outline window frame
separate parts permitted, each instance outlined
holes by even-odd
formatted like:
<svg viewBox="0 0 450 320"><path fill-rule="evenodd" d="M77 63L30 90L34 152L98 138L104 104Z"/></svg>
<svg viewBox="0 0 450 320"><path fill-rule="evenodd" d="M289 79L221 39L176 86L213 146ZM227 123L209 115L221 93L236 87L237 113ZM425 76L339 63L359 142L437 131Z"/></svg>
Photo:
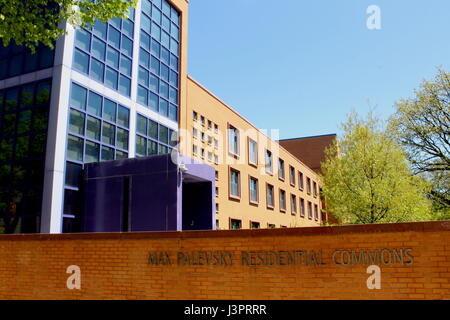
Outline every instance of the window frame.
<svg viewBox="0 0 450 320"><path fill-rule="evenodd" d="M229 230L242 230L242 220L240 219L231 218L230 216L229 221ZM238 229L232 228L232 222L235 221L239 223L239 227Z"/></svg>
<svg viewBox="0 0 450 320"><path fill-rule="evenodd" d="M229 166L228 175L228 181L229 195L229 199L233 200L240 201L242 196L241 179L241 174L240 170L234 169L233 167ZM232 171L238 174L238 195L232 195L231 190L232 190L231 185L231 175Z"/></svg>
<svg viewBox="0 0 450 320"><path fill-rule="evenodd" d="M303 172L299 171L298 170L299 186L299 190L303 191L304 189L304 177Z"/></svg>
<svg viewBox="0 0 450 320"><path fill-rule="evenodd" d="M239 158L240 156L240 130L229 123L228 122L227 130L227 134L228 134L227 138L228 148L228 154L234 156L232 157ZM230 134L231 132L235 132L236 134L236 154L233 149L232 151L231 149L230 138L231 138Z"/></svg>
<svg viewBox="0 0 450 320"><path fill-rule="evenodd" d="M286 199L286 191L283 189L279 188L279 201L280 205L279 206L280 212L285 213L286 213L287 208ZM284 196L284 207L281 206L281 197L282 193Z"/></svg>
<svg viewBox="0 0 450 320"><path fill-rule="evenodd" d="M276 209L275 208L275 187L271 184L267 182L266 183L266 208L272 210ZM269 205L269 186L272 187L272 200L273 204L271 205Z"/></svg>
<svg viewBox="0 0 450 320"><path fill-rule="evenodd" d="M283 159L282 158L278 158L278 179L284 182L285 180L285 163ZM280 172L281 171L283 172L283 174L281 177ZM280 166L280 161L283 164L281 165ZM282 170L280 170L281 168Z"/></svg>
<svg viewBox="0 0 450 320"><path fill-rule="evenodd" d="M291 215L296 215L297 213L297 197L296 195L291 193L290 195L291 195L290 199L291 209ZM295 211L292 205L293 204L295 204Z"/></svg>
<svg viewBox="0 0 450 320"><path fill-rule="evenodd" d="M249 199L249 204L258 206L260 201L259 190L259 181L256 177L249 175L248 178ZM256 182L256 201L253 201L251 197L251 180L255 180Z"/></svg>
<svg viewBox="0 0 450 320"><path fill-rule="evenodd" d="M297 171L294 169L296 168L291 165L289 165L289 180L290 180L289 182L292 187L295 187L296 185L295 171Z"/></svg>
<svg viewBox="0 0 450 320"><path fill-rule="evenodd" d="M265 149L265 154L264 152L265 158L264 156L265 166L265 173L269 174L269 175L273 176L273 170L274 166L273 159L273 154L271 150L267 149ZM267 160L267 155L270 154L270 156L269 158L271 161L270 171L268 171Z"/></svg>
<svg viewBox="0 0 450 320"><path fill-rule="evenodd" d="M258 157L258 145L257 141L256 141L249 137L247 137L247 150L248 164L254 167L257 167L258 165L259 160ZM256 161L255 163L251 161L250 151L251 151L250 147L251 143L254 143L255 145Z"/></svg>

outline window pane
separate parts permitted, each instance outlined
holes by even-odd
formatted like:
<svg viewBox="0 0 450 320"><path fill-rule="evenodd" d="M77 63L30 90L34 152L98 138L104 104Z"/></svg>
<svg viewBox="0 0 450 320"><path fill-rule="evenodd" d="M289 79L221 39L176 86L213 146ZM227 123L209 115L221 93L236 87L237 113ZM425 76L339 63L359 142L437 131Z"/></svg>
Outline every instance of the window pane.
<svg viewBox="0 0 450 320"><path fill-rule="evenodd" d="M116 108L117 104L112 101L105 98L104 105L103 118L109 121L115 122L116 120Z"/></svg>
<svg viewBox="0 0 450 320"><path fill-rule="evenodd" d="M128 150L128 131L118 128L117 129L117 141L116 146L119 148L126 150Z"/></svg>
<svg viewBox="0 0 450 320"><path fill-rule="evenodd" d="M86 136L91 139L95 140L100 141L100 133L101 121L95 118L88 116L87 120Z"/></svg>
<svg viewBox="0 0 450 320"><path fill-rule="evenodd" d="M159 91L159 78L151 74L150 75L150 89L156 93L160 92Z"/></svg>
<svg viewBox="0 0 450 320"><path fill-rule="evenodd" d="M154 6L152 9L152 20L156 21L159 25L161 22L161 11L157 9ZM155 5L156 3L157 2L159 1L154 1ZM160 8L160 5L159 6Z"/></svg>
<svg viewBox="0 0 450 320"><path fill-rule="evenodd" d="M108 46L107 53L107 64L117 69L119 68L119 52L111 47Z"/></svg>
<svg viewBox="0 0 450 320"><path fill-rule="evenodd" d="M148 143L148 151L147 155L157 155L158 153L158 144L156 142L149 140Z"/></svg>
<svg viewBox="0 0 450 320"><path fill-rule="evenodd" d="M116 150L116 159L127 159L128 157L128 153Z"/></svg>
<svg viewBox="0 0 450 320"><path fill-rule="evenodd" d="M82 173L82 166L78 164L70 163L72 162L67 162L66 164L65 181L65 185L68 186L75 187L79 187Z"/></svg>
<svg viewBox="0 0 450 320"><path fill-rule="evenodd" d="M37 52L36 54L27 53L25 56L25 60L24 71L26 73L31 72L37 69L38 63L38 56ZM0 62L0 69L2 64L6 67L7 66L6 63ZM0 77L1 79L1 75Z"/></svg>
<svg viewBox="0 0 450 320"><path fill-rule="evenodd" d="M163 31L161 33L161 44L167 48L169 48L170 44L170 38L169 34Z"/></svg>
<svg viewBox="0 0 450 320"><path fill-rule="evenodd" d="M179 28L174 24L172 24L171 27L171 36L175 38L175 39L179 41Z"/></svg>
<svg viewBox="0 0 450 320"><path fill-rule="evenodd" d="M142 31L141 32L140 45L144 48L148 50L150 50L150 36L146 33Z"/></svg>
<svg viewBox="0 0 450 320"><path fill-rule="evenodd" d="M150 108L151 109L157 112L158 112L158 100L159 100L158 96L150 92L149 100L149 104Z"/></svg>
<svg viewBox="0 0 450 320"><path fill-rule="evenodd" d="M122 25L122 27L123 33L127 35L128 37L133 38L134 28L134 23L131 21L127 19L124 19Z"/></svg>
<svg viewBox="0 0 450 320"><path fill-rule="evenodd" d="M147 139L140 136L136 136L136 153L145 157L147 148L146 143L147 143Z"/></svg>
<svg viewBox="0 0 450 320"><path fill-rule="evenodd" d="M75 69L81 72L88 74L89 66L89 56L86 54L77 49L75 49L74 56L74 61L73 65Z"/></svg>
<svg viewBox="0 0 450 320"><path fill-rule="evenodd" d="M167 144L168 144L169 139L168 136L168 131L169 129L167 127L160 125L159 140L164 143Z"/></svg>
<svg viewBox="0 0 450 320"><path fill-rule="evenodd" d="M5 111L15 111L18 105L19 95L19 88L12 88L14 89L9 89L6 94L5 101Z"/></svg>
<svg viewBox="0 0 450 320"><path fill-rule="evenodd" d="M69 130L70 132L75 133L80 135L84 135L84 125L85 115L82 113L73 109L70 110Z"/></svg>
<svg viewBox="0 0 450 320"><path fill-rule="evenodd" d="M152 139L158 140L158 123L155 122L151 120L149 120L149 126L148 133L149 137L154 138Z"/></svg>
<svg viewBox="0 0 450 320"><path fill-rule="evenodd" d="M97 162L99 161L100 145L96 143L93 143L89 141L86 141L86 146L85 163Z"/></svg>
<svg viewBox="0 0 450 320"><path fill-rule="evenodd" d="M160 99L160 107L159 111L161 115L163 115L167 117L168 115L168 111L169 105L168 107L169 103L166 100L162 99Z"/></svg>
<svg viewBox="0 0 450 320"><path fill-rule="evenodd" d="M110 24L114 26L115 27L120 30L121 28L121 19L117 17L113 17L113 19L109 20Z"/></svg>
<svg viewBox="0 0 450 320"><path fill-rule="evenodd" d="M145 86L148 86L149 78L149 73L148 71L141 67L139 67L139 71L138 80L139 83Z"/></svg>
<svg viewBox="0 0 450 320"><path fill-rule="evenodd" d="M163 0L162 3L162 9L163 13L169 17L170 17L170 5L168 4L166 0Z"/></svg>
<svg viewBox="0 0 450 320"><path fill-rule="evenodd" d="M158 41L160 41L161 34L161 30L159 26L157 24L153 23L152 22L151 33L152 37Z"/></svg>
<svg viewBox="0 0 450 320"><path fill-rule="evenodd" d="M21 108L24 108L31 107L33 103L34 87L34 86L32 83L31 85L27 85L23 87L22 88L20 100L20 104ZM0 101L0 107L1 105L1 99Z"/></svg>
<svg viewBox="0 0 450 320"><path fill-rule="evenodd" d="M169 98L169 86L166 82L162 81L160 81L160 92L161 96L167 99Z"/></svg>
<svg viewBox="0 0 450 320"><path fill-rule="evenodd" d="M145 106L147 106L148 103L147 98L147 90L144 88L140 86L138 86L137 100L138 102L139 103Z"/></svg>
<svg viewBox="0 0 450 320"><path fill-rule="evenodd" d="M88 112L95 115L100 116L101 116L102 101L102 97L99 95L95 93L90 91L89 94L88 98L87 111Z"/></svg>
<svg viewBox="0 0 450 320"><path fill-rule="evenodd" d="M95 59L91 59L91 67L90 74L93 79L98 81L103 82L104 70L105 67L104 64Z"/></svg>
<svg viewBox="0 0 450 320"><path fill-rule="evenodd" d="M175 89L171 87L169 89L169 98L171 102L177 104L178 102L178 91Z"/></svg>
<svg viewBox="0 0 450 320"><path fill-rule="evenodd" d="M162 64L161 65L160 74L162 79L166 81L167 83L169 80L169 69L166 65Z"/></svg>
<svg viewBox="0 0 450 320"><path fill-rule="evenodd" d="M29 136L22 136L16 138L15 153L15 159L18 160L24 159L28 157L29 143Z"/></svg>
<svg viewBox="0 0 450 320"><path fill-rule="evenodd" d="M115 143L115 126L112 125L104 122L103 124L102 131L102 142L106 143L107 144L114 145Z"/></svg>
<svg viewBox="0 0 450 320"><path fill-rule="evenodd" d="M84 88L76 84L72 84L72 89L71 94L70 105L84 110L86 106L86 102L87 90Z"/></svg>
<svg viewBox="0 0 450 320"><path fill-rule="evenodd" d="M122 46L121 50L127 55L131 57L132 56L133 48L133 42L127 37L123 35L122 36Z"/></svg>
<svg viewBox="0 0 450 320"><path fill-rule="evenodd" d="M140 65L141 65L147 68L149 67L149 63L150 55L146 51L141 48L140 50L139 61Z"/></svg>
<svg viewBox="0 0 450 320"><path fill-rule="evenodd" d="M101 21L99 20L97 20L94 25L93 32L94 34L98 36L104 40L106 40L106 33L107 25Z"/></svg>
<svg viewBox="0 0 450 320"><path fill-rule="evenodd" d="M154 74L159 75L160 68L160 64L159 60L152 56L151 55L150 69Z"/></svg>
<svg viewBox="0 0 450 320"><path fill-rule="evenodd" d="M137 133L144 134L142 135L147 135L147 119L144 117L138 114L137 117L137 124L136 129Z"/></svg>
<svg viewBox="0 0 450 320"><path fill-rule="evenodd" d="M156 43L158 42L152 40L151 45L151 53L157 57L161 56L160 55L160 47L159 43Z"/></svg>
<svg viewBox="0 0 450 320"><path fill-rule="evenodd" d="M51 85L49 81L43 81L38 84L36 92L36 104L39 105L47 105L50 101L50 99Z"/></svg>
<svg viewBox="0 0 450 320"><path fill-rule="evenodd" d="M31 152L30 156L33 157L40 157L44 155L45 148L46 142L46 134L44 133L40 133L42 134L37 134L31 137L31 145L30 152Z"/></svg>
<svg viewBox="0 0 450 320"><path fill-rule="evenodd" d="M114 150L115 149L111 148L105 146L102 146L101 155L101 160L104 161L114 160Z"/></svg>
<svg viewBox="0 0 450 320"><path fill-rule="evenodd" d="M33 130L36 131L40 131L45 130L47 129L48 115L48 109L44 107L40 107L42 108L35 108L33 111Z"/></svg>
<svg viewBox="0 0 450 320"><path fill-rule="evenodd" d="M130 96L131 87L131 83L130 79L127 78L122 75L120 75L119 84L119 92L123 94L123 95Z"/></svg>
<svg viewBox="0 0 450 320"><path fill-rule="evenodd" d="M169 118L174 121L178 121L178 117L177 108L175 105L170 104L169 111Z"/></svg>
<svg viewBox="0 0 450 320"><path fill-rule="evenodd" d="M161 62L162 60L165 64L169 65L170 61L170 55L169 50L165 49L166 48L161 48Z"/></svg>
<svg viewBox="0 0 450 320"><path fill-rule="evenodd" d="M84 50L88 52L90 51L90 47L91 37L90 33L82 29L78 29L76 32L75 41L75 45L79 48Z"/></svg>
<svg viewBox="0 0 450 320"><path fill-rule="evenodd" d="M150 33L151 27L151 22L149 18L147 16L143 14L142 16L141 14L141 29L142 29L147 32Z"/></svg>
<svg viewBox="0 0 450 320"><path fill-rule="evenodd" d="M5 114L3 118L3 136L11 136L15 135L15 134L16 114L14 113L10 114Z"/></svg>
<svg viewBox="0 0 450 320"><path fill-rule="evenodd" d="M170 71L170 84L176 88L178 88L178 74L175 72L171 70Z"/></svg>
<svg viewBox="0 0 450 320"><path fill-rule="evenodd" d="M150 1L148 0L143 0L142 3L142 12L145 12L147 14L151 14L151 6L152 8Z"/></svg>
<svg viewBox="0 0 450 320"><path fill-rule="evenodd" d="M108 67L106 70L105 83L105 84L114 89L117 89L118 73Z"/></svg>
<svg viewBox="0 0 450 320"><path fill-rule="evenodd" d="M93 39L92 48L92 55L97 58L103 61L105 58L106 48L106 44L102 41L101 41L94 37Z"/></svg>
<svg viewBox="0 0 450 320"><path fill-rule="evenodd" d="M109 32L108 39L111 44L118 49L120 48L120 32L114 28L110 26L109 27Z"/></svg>
<svg viewBox="0 0 450 320"><path fill-rule="evenodd" d="M172 54L171 55L171 59L170 64L173 69L178 70L178 58Z"/></svg>
<svg viewBox="0 0 450 320"><path fill-rule="evenodd" d="M117 124L124 127L128 128L129 126L129 111L128 109L124 107L119 105L118 112Z"/></svg>
<svg viewBox="0 0 450 320"><path fill-rule="evenodd" d="M131 60L122 55L121 58L120 67L120 71L125 74L129 76L131 76L132 64Z"/></svg>
<svg viewBox="0 0 450 320"><path fill-rule="evenodd" d="M68 139L67 154L67 158L71 160L79 161L83 161L83 139L79 138L69 135Z"/></svg>
<svg viewBox="0 0 450 320"><path fill-rule="evenodd" d="M179 55L179 46L178 42L177 42L173 39L171 39L170 42L171 42L170 44L170 48L171 52L175 54L175 55Z"/></svg>
<svg viewBox="0 0 450 320"><path fill-rule="evenodd" d="M80 213L80 193L79 191L67 190L68 189L64 190L64 214L79 215ZM66 228L68 228L67 223L66 221Z"/></svg>

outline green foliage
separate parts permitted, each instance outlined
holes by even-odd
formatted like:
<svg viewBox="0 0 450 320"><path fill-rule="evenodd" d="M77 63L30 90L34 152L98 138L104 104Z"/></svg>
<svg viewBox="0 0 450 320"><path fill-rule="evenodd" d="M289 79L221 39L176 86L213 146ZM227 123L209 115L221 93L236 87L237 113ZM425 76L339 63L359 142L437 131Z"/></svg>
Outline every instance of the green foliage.
<svg viewBox="0 0 450 320"><path fill-rule="evenodd" d="M425 196L428 186L423 179L412 174L402 148L391 139L381 127L380 121L369 114L367 119L361 119L354 113L349 116L348 120L343 126L344 136L327 150L327 156L325 161L322 165L323 175L323 188L322 195L324 196L327 210L342 223L360 224L390 222L418 221L430 219L430 204Z"/></svg>
<svg viewBox="0 0 450 320"><path fill-rule="evenodd" d="M130 6L135 6L138 0L0 0L0 37L6 47L12 39L19 45L24 44L34 52L36 46L41 42L47 46L52 47L54 42L65 33L64 22L66 21L76 27L85 26L92 24L97 20L107 21L115 16L121 18L126 16Z"/></svg>
<svg viewBox="0 0 450 320"><path fill-rule="evenodd" d="M415 91L415 97L408 99L404 99L396 104L396 113L390 118L390 129L393 135L406 149L414 170L433 185L429 195L433 200L433 209L440 218L446 217L450 219L450 73L438 68L438 74L433 81L424 81L419 89Z"/></svg>

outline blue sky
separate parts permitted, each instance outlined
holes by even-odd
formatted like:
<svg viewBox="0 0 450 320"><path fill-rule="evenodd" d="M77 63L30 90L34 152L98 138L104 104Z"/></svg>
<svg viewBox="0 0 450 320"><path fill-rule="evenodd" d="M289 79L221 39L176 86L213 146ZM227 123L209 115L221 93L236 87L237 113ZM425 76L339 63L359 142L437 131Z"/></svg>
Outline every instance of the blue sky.
<svg viewBox="0 0 450 320"><path fill-rule="evenodd" d="M280 129L280 138L287 138L335 133L340 133L339 125L353 108L363 115L376 105L375 112L384 119L394 112L394 103L403 97L412 97L414 88L418 88L423 79L431 79L436 73L437 65L450 71L450 0L286 0L282 1L254 0L189 0L189 15L188 73L260 129ZM366 24L369 15L365 12L369 5L377 5L381 10L381 30L368 30Z"/></svg>

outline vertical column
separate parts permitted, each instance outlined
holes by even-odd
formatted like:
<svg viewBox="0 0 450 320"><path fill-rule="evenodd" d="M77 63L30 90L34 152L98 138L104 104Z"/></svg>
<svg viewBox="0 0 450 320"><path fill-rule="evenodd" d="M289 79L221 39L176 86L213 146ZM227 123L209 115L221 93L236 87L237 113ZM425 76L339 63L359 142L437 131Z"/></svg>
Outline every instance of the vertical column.
<svg viewBox="0 0 450 320"><path fill-rule="evenodd" d="M62 233L62 225L64 186L65 159L67 135L68 111L68 106L70 90L70 79L73 50L74 30L68 23L66 26L67 34L57 41L55 52L49 119L45 166L43 201L42 202L41 233Z"/></svg>

